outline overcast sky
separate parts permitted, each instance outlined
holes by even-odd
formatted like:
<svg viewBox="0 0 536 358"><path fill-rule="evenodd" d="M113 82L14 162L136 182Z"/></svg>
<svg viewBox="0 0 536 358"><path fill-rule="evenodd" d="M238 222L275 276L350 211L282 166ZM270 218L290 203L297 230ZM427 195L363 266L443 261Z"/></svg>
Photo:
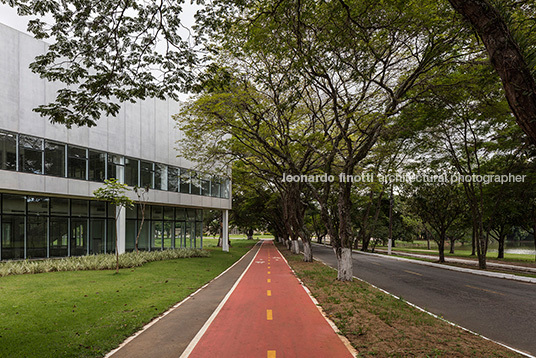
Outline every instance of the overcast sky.
<svg viewBox="0 0 536 358"><path fill-rule="evenodd" d="M0 22L11 27L23 32L28 33L26 30L28 21L33 17L22 17L17 14L16 10L5 4L0 3ZM183 5L183 11L180 17L183 24L188 27L192 26L194 22L194 15L199 6L190 5L190 1L186 1ZM180 95L181 100L184 100L189 96L185 95Z"/></svg>

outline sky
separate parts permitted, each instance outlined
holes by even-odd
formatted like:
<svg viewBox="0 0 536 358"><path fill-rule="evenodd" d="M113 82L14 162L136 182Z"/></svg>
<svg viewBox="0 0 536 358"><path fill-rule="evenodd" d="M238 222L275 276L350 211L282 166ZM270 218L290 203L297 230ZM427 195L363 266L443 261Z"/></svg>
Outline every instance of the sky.
<svg viewBox="0 0 536 358"><path fill-rule="evenodd" d="M0 3L0 22L22 32L30 34L26 31L28 21L33 17L25 16L27 17L22 17L17 14L16 10L12 8L6 4ZM194 15L199 6L190 5L190 1L185 0L183 6L183 11L180 17L182 22L184 26L191 27L194 23ZM181 101L188 99L190 97L186 94L178 94Z"/></svg>

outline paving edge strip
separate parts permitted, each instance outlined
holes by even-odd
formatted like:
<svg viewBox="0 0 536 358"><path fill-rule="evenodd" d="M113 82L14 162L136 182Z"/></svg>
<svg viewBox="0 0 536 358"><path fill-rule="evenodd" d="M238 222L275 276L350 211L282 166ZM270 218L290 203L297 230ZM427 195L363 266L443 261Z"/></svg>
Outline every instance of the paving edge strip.
<svg viewBox="0 0 536 358"><path fill-rule="evenodd" d="M197 344L203 336L209 327L223 307L230 297L248 270L255 260L257 256L260 251L260 246L252 259L248 265L236 281L230 290L223 299L215 310L202 327L186 348L181 354L180 358L185 358L189 356L192 352ZM262 248L263 241L261 241L261 246Z"/></svg>
<svg viewBox="0 0 536 358"><path fill-rule="evenodd" d="M536 284L536 278L516 275L512 274L501 273L477 270L473 269L454 266L413 259L405 258L396 256L374 253L360 251L356 250L352 250L353 253L361 254L366 255L372 255L390 259L409 262L422 265L462 272L483 276L506 279L523 282ZM327 247L331 247L332 246L314 243L316 245Z"/></svg>
<svg viewBox="0 0 536 358"><path fill-rule="evenodd" d="M229 267L217 276L188 296L148 323L144 326L138 331L131 336L126 339L116 348L106 354L103 358L108 358L112 356L130 342L163 318L175 310L198 293L204 289L213 282L225 274L246 257L248 253L255 249L260 243L256 243L253 247Z"/></svg>
<svg viewBox="0 0 536 358"><path fill-rule="evenodd" d="M274 245L279 253L290 269L293 274L296 278L302 287L306 292L319 311L340 339L345 346L354 357L357 357L358 352L352 345L346 336L343 335L335 324L326 314L320 304L312 294L311 292L298 276L292 268L284 256L275 245Z"/></svg>
<svg viewBox="0 0 536 358"><path fill-rule="evenodd" d="M536 356L531 355L531 354L517 349L507 345L484 336L471 330L461 326L448 320L433 313L404 299L402 301L415 308L433 317L449 324L453 326L461 329L467 332L494 343L504 347L512 351L522 355L529 358L536 358ZM385 290L370 283L365 280L355 276L352 276L356 279L367 284L396 299L400 300L401 298ZM337 270L323 261L323 260L316 258L313 259L317 261L322 263L326 266L334 270ZM415 260L409 260L413 262Z"/></svg>

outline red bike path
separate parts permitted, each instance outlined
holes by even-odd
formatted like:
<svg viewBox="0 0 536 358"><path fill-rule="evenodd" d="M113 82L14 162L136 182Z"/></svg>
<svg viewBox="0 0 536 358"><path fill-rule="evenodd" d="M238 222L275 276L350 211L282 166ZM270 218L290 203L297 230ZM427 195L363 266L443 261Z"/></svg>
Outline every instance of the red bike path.
<svg viewBox="0 0 536 358"><path fill-rule="evenodd" d="M191 343L181 357L216 357L220 358L263 357L271 358L294 357L353 357L349 350L322 314L293 273L285 260L275 246L272 241L264 241L259 251L224 303Z"/></svg>

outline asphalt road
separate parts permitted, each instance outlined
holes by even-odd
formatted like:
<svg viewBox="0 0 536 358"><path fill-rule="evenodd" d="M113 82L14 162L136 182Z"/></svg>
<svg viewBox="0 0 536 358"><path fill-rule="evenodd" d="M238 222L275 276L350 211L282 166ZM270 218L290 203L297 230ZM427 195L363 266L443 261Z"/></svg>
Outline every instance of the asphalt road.
<svg viewBox="0 0 536 358"><path fill-rule="evenodd" d="M353 253L353 270L355 276L404 299L448 320L489 338L530 354L536 356L536 284L526 283L459 272L401 261L379 256ZM337 267L336 256L330 247L313 244L313 255L333 267Z"/></svg>

